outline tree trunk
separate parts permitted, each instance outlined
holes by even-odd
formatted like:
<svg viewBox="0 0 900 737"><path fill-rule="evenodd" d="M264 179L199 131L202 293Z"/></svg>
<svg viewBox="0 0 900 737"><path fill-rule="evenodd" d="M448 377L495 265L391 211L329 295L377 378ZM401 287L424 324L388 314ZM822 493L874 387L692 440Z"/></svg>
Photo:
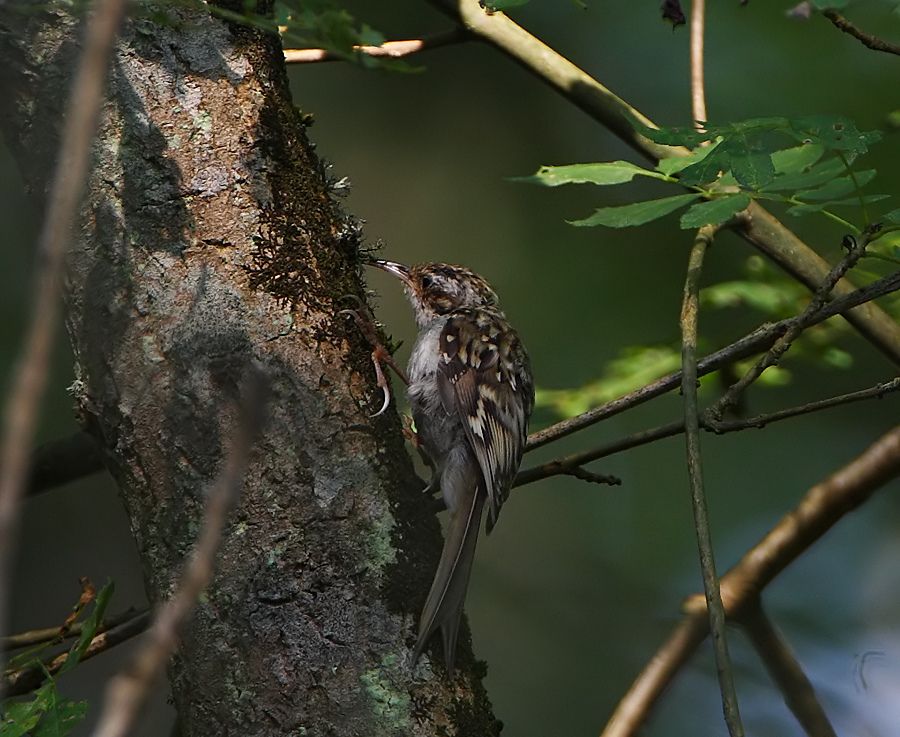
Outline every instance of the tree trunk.
<svg viewBox="0 0 900 737"><path fill-rule="evenodd" d="M466 637L455 683L427 656L415 668L410 660L416 620L440 551L439 529L405 452L396 413L368 418L380 402L366 345L352 321L336 312L353 304L345 295L363 297L358 254L359 228L336 204L289 95L278 39L181 9L160 23L144 12L126 22L113 63L80 232L69 256L67 328L76 358L75 392L81 419L106 449L106 461L118 483L143 563L148 596L156 603L169 595L198 530L206 488L222 462L223 446L233 432L239 379L251 364L263 367L271 382L267 425L253 452L242 498L226 529L216 575L186 630L169 675L184 737L199 735L489 735L499 733ZM30 14L0 10L2 80L4 130L31 187L40 194L47 186L69 74L77 57L79 22L67 14L68 3Z"/></svg>

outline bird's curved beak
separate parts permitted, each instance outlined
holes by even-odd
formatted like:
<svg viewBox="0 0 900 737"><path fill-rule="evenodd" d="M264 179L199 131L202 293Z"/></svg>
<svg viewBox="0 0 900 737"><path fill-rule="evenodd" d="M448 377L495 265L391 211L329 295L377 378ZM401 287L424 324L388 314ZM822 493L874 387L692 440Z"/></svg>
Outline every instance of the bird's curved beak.
<svg viewBox="0 0 900 737"><path fill-rule="evenodd" d="M408 268L402 264L391 261L379 259L370 259L369 264L389 273L402 280L405 284L411 288L413 286L410 274Z"/></svg>

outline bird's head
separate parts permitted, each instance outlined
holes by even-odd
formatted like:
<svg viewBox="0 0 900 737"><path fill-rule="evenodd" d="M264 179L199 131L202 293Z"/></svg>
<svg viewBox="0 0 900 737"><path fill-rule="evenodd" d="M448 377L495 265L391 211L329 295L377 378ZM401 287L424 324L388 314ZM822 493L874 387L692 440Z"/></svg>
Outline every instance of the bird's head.
<svg viewBox="0 0 900 737"><path fill-rule="evenodd" d="M371 262L375 266L399 278L404 284L408 296L415 310L417 322L420 326L426 325L437 317L460 309L471 308L496 307L498 299L492 288L482 277L465 267L443 263L425 263L407 267L399 263L378 259Z"/></svg>

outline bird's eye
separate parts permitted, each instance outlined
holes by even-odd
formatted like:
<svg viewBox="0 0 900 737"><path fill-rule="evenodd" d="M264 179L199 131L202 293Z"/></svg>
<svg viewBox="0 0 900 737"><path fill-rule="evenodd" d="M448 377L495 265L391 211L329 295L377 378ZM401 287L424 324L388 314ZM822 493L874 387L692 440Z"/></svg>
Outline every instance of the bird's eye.
<svg viewBox="0 0 900 737"><path fill-rule="evenodd" d="M433 278L429 275L424 275L421 279L421 284L424 289L429 289L433 286L434 282Z"/></svg>

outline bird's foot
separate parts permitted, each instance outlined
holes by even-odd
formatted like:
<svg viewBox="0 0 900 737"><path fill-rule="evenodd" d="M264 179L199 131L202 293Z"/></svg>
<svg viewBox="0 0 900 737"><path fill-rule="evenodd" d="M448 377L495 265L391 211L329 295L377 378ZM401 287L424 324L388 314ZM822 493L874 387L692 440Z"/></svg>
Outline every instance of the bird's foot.
<svg viewBox="0 0 900 737"><path fill-rule="evenodd" d="M346 295L351 298L359 305L357 309L343 309L338 313L352 317L363 336L372 347L371 357L375 371L377 386L383 391L383 401L381 409L370 417L376 417L384 413L389 405L391 396L389 383L382 367L383 364L390 366L405 383L409 382L404 372L396 362L388 349L383 345L378 336L376 322L360 299L354 295Z"/></svg>

